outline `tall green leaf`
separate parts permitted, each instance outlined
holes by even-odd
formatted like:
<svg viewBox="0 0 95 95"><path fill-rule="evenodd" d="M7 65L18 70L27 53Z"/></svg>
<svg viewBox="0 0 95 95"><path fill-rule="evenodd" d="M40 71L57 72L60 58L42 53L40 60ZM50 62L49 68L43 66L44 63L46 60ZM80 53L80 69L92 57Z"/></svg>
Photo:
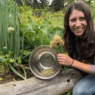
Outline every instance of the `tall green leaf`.
<svg viewBox="0 0 95 95"><path fill-rule="evenodd" d="M49 31L52 31L54 27L53 27L52 23L45 18L44 17L43 28L41 29L43 32L44 33L47 35Z"/></svg>

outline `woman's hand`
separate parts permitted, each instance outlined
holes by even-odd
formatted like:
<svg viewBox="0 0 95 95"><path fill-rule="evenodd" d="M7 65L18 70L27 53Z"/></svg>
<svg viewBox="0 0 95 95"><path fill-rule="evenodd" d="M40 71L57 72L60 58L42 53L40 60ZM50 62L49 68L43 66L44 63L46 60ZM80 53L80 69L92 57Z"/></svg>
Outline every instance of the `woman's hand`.
<svg viewBox="0 0 95 95"><path fill-rule="evenodd" d="M85 63L77 61L78 60L74 60L74 63L73 60L73 59L67 55L65 54L58 54L57 56L59 64L65 65L66 66L70 66L72 63L73 62L73 66L72 64L73 67L85 72L89 73L90 68L90 64Z"/></svg>
<svg viewBox="0 0 95 95"><path fill-rule="evenodd" d="M66 66L70 66L72 64L73 60L72 58L65 54L58 54L57 56L59 64L65 65Z"/></svg>

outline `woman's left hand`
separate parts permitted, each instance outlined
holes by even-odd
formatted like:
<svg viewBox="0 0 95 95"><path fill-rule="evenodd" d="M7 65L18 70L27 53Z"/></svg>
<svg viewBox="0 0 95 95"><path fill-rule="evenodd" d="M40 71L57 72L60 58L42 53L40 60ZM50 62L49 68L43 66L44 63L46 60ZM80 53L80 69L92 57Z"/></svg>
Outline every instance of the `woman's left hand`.
<svg viewBox="0 0 95 95"><path fill-rule="evenodd" d="M72 58L65 54L58 54L57 57L59 64L65 65L66 66L70 66L72 64L73 60Z"/></svg>

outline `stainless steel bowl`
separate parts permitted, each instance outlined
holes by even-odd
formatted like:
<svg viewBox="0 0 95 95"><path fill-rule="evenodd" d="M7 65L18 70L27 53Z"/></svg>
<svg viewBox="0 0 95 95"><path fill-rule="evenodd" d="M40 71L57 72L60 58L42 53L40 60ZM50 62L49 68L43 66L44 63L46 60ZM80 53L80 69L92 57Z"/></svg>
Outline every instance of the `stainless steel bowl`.
<svg viewBox="0 0 95 95"><path fill-rule="evenodd" d="M42 46L38 46L38 47L34 49L29 58L29 65L30 69L35 76L42 79L48 79L52 78L58 74L60 72L61 66L58 62L57 59L57 52L53 49L51 49L48 45L44 45Z"/></svg>

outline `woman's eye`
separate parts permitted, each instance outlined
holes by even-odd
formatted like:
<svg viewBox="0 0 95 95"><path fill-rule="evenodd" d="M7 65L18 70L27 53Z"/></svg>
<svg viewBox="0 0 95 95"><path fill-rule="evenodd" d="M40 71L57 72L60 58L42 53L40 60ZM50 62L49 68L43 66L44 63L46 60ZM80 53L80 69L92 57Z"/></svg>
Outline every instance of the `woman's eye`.
<svg viewBox="0 0 95 95"><path fill-rule="evenodd" d="M76 20L74 19L69 20L73 22Z"/></svg>
<svg viewBox="0 0 95 95"><path fill-rule="evenodd" d="M81 20L85 20L85 18L83 17L81 18L79 19Z"/></svg>

